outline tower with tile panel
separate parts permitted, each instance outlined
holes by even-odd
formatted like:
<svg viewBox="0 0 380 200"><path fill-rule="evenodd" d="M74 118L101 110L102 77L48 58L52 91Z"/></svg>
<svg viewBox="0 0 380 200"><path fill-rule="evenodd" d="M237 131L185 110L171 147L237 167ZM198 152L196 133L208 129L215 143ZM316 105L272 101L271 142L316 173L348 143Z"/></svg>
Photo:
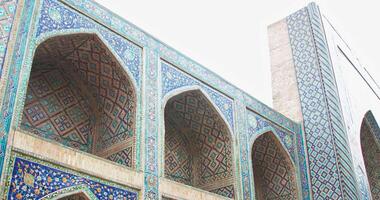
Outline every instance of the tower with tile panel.
<svg viewBox="0 0 380 200"><path fill-rule="evenodd" d="M331 24L321 13L318 7L314 2L306 7L269 26L268 30L269 34L271 59L274 108L294 120L303 124L309 163L310 176L312 195L314 199L324 199L328 198L339 199L365 199L371 194L367 182L358 180L364 176L362 172L365 167L363 161L367 157L361 153L361 148L367 149L366 144L360 141L361 132L360 127L367 111L379 113L379 88L376 82L364 67L360 65L350 49ZM379 147L375 145L371 152L377 155ZM373 199L378 195L377 189L372 190ZM378 182L371 187L378 188ZM366 101L362 100L364 94Z"/></svg>

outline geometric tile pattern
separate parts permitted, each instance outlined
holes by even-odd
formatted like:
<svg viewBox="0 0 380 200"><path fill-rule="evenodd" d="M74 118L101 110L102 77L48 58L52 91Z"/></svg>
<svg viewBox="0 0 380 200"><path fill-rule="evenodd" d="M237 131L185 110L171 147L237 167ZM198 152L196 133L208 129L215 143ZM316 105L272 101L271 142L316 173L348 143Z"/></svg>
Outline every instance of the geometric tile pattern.
<svg viewBox="0 0 380 200"><path fill-rule="evenodd" d="M298 127L298 125L231 85L213 73L167 46L152 37L129 23L113 15L108 11L90 0L77 1L67 0L61 0L84 13L90 17L82 17L80 13L73 11L59 2L53 1L45 0L41 6L42 10L40 20L38 25L29 29L30 20L32 16L34 1L25 1L23 19L20 23L20 30L16 41L15 50L17 54L12 60L10 67L6 93L10 95L5 96L0 115L5 117L5 132L0 133L6 135L9 131L10 118L19 113L12 113L23 100L16 101L16 92L21 90L25 93L24 86L24 81L19 81L24 79L25 74L20 75L21 68L29 65L22 59L29 56L34 49L28 47L36 41L36 38L30 38L27 34L32 36L35 27L40 37L45 33L55 31L69 32L75 29L84 28L97 29L107 40L108 44L112 44L115 51L121 59L131 56L125 49L120 49L117 40L109 39L104 32L111 32L102 26L94 25L95 23L90 18L98 19L98 21L114 30L110 35L115 35L120 34L131 39L148 50L147 59L151 58L148 64L146 80L147 92L145 99L148 102L144 111L147 117L145 130L146 148L143 155L145 159L144 194L144 199L158 199L157 152L160 148L158 145L158 137L159 102L157 85L159 76L157 72L159 56L169 61L193 76L205 82L217 90L221 91L225 94L249 105L256 111L267 118L288 129L291 127ZM231 107L227 107L223 110L223 104L216 104L232 127L231 120L233 115L232 100ZM141 72L128 65L138 85L141 80L140 78ZM4 154L6 137L1 137L1 144L2 148L0 152L1 162ZM211 99L215 100L213 96L209 94ZM232 112L223 112L230 109ZM295 125L290 127L289 123ZM127 41L123 37L122 41Z"/></svg>
<svg viewBox="0 0 380 200"><path fill-rule="evenodd" d="M21 128L38 135L61 143L87 152L91 150L92 140L95 122L89 118L94 115L89 107L89 103L78 87L72 82L70 82L70 78L66 77L61 69L52 68L41 68L38 66L34 66L30 78L28 91L26 97Z"/></svg>
<svg viewBox="0 0 380 200"><path fill-rule="evenodd" d="M3 75L2 80L5 80L4 90L0 91L3 95L1 99L2 103L0 113L1 118L0 129L0 174L2 174L3 170L4 163L7 144L8 134L11 129L11 123L14 116L21 116L20 108L23 103L23 99L24 98L20 97L20 102L16 103L17 96L19 95L17 92L19 88L19 80L23 78L20 77L20 72L22 68L24 60L24 56L27 51L27 45L29 29L31 24L34 5L35 1L25 1L23 8L22 18L17 26L22 28L17 30L15 41L15 45L12 52L17 52L16 56L14 53L9 57L11 60L9 66L7 77ZM14 108L18 108L17 112L14 112ZM22 89L23 93L26 92L25 88ZM22 83L25 84L26 80ZM18 122L19 118L15 121Z"/></svg>
<svg viewBox="0 0 380 200"><path fill-rule="evenodd" d="M243 195L241 199L253 199L255 195L253 186L255 185L253 170L252 153L253 147L255 140L263 134L265 135L269 133L276 137L275 142L280 143L280 149L289 152L285 153L287 160L291 160L290 163L295 163L294 169L298 167L301 171L300 177L300 181L302 188L303 199L309 199L309 191L307 164L302 158L305 154L302 145L299 147L299 136L300 132L291 132L284 129L284 127L280 127L249 109L242 103L236 103L237 113L237 118L240 138L239 142L241 158L241 175ZM293 164L289 165L293 167Z"/></svg>
<svg viewBox="0 0 380 200"><path fill-rule="evenodd" d="M62 5L55 1L47 0L43 0L43 4L41 12L41 16L39 19L36 34L37 37L50 32L65 32L65 30L80 29L84 29L97 30L98 34L102 36L105 41L109 44L111 48L114 52L122 61L125 67L131 74L130 78L134 78L138 87L141 83L141 61L142 49L138 46L122 37L118 35L106 28L92 21L80 14L69 9L69 7Z"/></svg>
<svg viewBox="0 0 380 200"><path fill-rule="evenodd" d="M155 200L160 198L159 189L159 166L159 153L164 154L164 147L159 147L159 122L160 120L158 116L160 112L159 110L160 106L159 93L156 87L159 82L158 64L159 56L155 51L147 49L145 81L146 89L146 95L144 99L147 103L144 109L144 113L146 117L145 124L144 135L145 133L145 155L142 156L143 159L144 157L145 165L143 169L145 171L144 178L144 188L143 193L144 199L151 200Z"/></svg>
<svg viewBox="0 0 380 200"><path fill-rule="evenodd" d="M4 59L6 51L7 51L7 46L10 34L12 27L13 20L17 5L17 0L2 0L0 3L0 79L2 76Z"/></svg>
<svg viewBox="0 0 380 200"><path fill-rule="evenodd" d="M345 199L359 199L359 191L357 185L352 157L346 130L345 122L343 117L342 106L341 104L332 63L326 37L321 15L318 6L314 3L312 3L307 6L310 20L310 25L312 29L316 53L318 60L318 64L322 81L325 99L328 112L329 121L331 132L335 140L333 140L336 153L337 162L337 166L342 187L342 194Z"/></svg>
<svg viewBox="0 0 380 200"><path fill-rule="evenodd" d="M372 196L372 199L380 199L380 141L377 140L374 135L369 124L366 119L364 119L361 126L361 131L360 136L362 151L365 167Z"/></svg>
<svg viewBox="0 0 380 200"><path fill-rule="evenodd" d="M82 5L87 9L94 10L92 14L86 10L82 12L93 18L99 18L99 22L106 24L120 34L132 39L142 46L147 47L148 51L153 52L156 59L162 56L172 62L189 72L194 72L200 80L205 80L205 76L211 79L206 78L209 82L210 87L213 87L234 98L238 96L239 100L246 99L254 109L264 110L262 114L272 120L278 121L278 123L287 127L293 127L298 125L246 94L242 96L242 92L213 73L198 73L201 72L211 72L172 49L167 47L129 23L114 16L93 2L84 0L68 3L76 9L82 10ZM2 107L1 115L7 117L12 116L13 109L18 110L17 105L24 100L17 102L15 100L17 90L23 90L25 86L23 80L19 83L18 78L23 79L27 75L20 73L21 66L25 67L23 60L24 56L29 57L31 51L35 51L28 46L37 40L35 38L27 37L28 33L34 34L33 28L37 29L37 35L42 37L44 33L55 31L68 33L74 29L85 28L97 29L106 38L103 34L104 26L93 26L90 24L96 24L88 17L83 17L78 12L69 13L67 10L72 10L57 1L46 1L42 3L41 17L36 18L40 20L38 25L29 30L29 22L28 18L33 13L31 9L35 1L26 1L24 16L21 26L26 28L19 32L19 41L16 45L16 50L21 53L11 61L14 65L11 68L12 74L8 80L11 80L7 86L7 91L10 95L6 99L6 103ZM160 103L152 103L147 106L145 114L150 117L146 124L146 135L147 148L141 156L147 157L145 171L147 172L145 178L145 188L144 193L145 197L158 198L157 188L157 150L158 139L157 136L157 127L152 127L158 125L159 112L157 112L157 106ZM147 98L153 102L159 102L156 93L157 80L152 78L156 78L160 75L156 73L157 77L150 75L146 76L154 80L146 80L155 84L147 84L147 91L154 92L146 94ZM233 102L230 105L227 120L232 125L231 121L229 117L233 116L232 108ZM119 56L128 55L115 47L114 49ZM59 15L53 10L58 7L54 4L61 4L57 10L62 15ZM223 114L223 104L216 103ZM120 44L107 40L109 44L117 46ZM136 79L138 71L131 70ZM54 20L61 21L58 19L65 19L58 23ZM48 19L48 14L51 14L52 18ZM109 35L118 35L113 32ZM80 20L75 16L81 16ZM137 84L142 81L136 80ZM154 66L159 67L155 62ZM157 71L156 68L151 71ZM209 94L214 101L213 96ZM6 127L9 124L7 120ZM98 13L94 17L94 13ZM86 24L86 27L81 25Z"/></svg>
<svg viewBox="0 0 380 200"><path fill-rule="evenodd" d="M133 151L133 147L129 147L121 151L111 155L107 157L107 159L120 164L128 167L132 167Z"/></svg>
<svg viewBox="0 0 380 200"><path fill-rule="evenodd" d="M175 65L184 71L203 81L208 83L217 90L229 95L231 97L244 101L250 107L270 120L282 126L287 129L294 131L293 128L297 129L299 125L274 110L268 106L262 103L226 81L215 73L172 48L162 43L158 40L140 29L126 20L125 20L106 9L101 5L91 0L84 0L80 1L72 0L61 0L64 2L74 7L81 12L85 13L93 19L97 20L116 30L120 34L137 42L142 46L158 53L161 58Z"/></svg>
<svg viewBox="0 0 380 200"><path fill-rule="evenodd" d="M190 150L191 145L186 136L177 130L182 130L176 125L175 125L173 121L168 121L172 119L168 119L165 124L165 176L172 180L189 185L192 185L192 165L194 161L193 158L191 148Z"/></svg>
<svg viewBox="0 0 380 200"><path fill-rule="evenodd" d="M101 114L100 121L100 125L95 146L96 152L128 139L133 139L134 135L136 100L135 93L133 88L125 73L121 70L122 68L113 56L96 36L92 36L77 48L66 58L74 67L73 72L79 75L80 80L83 80L83 84L88 88L97 105L98 110Z"/></svg>
<svg viewBox="0 0 380 200"><path fill-rule="evenodd" d="M285 151L272 133L265 133L257 138L253 144L252 157L252 161L254 176L254 181L256 196L257 199L284 199L289 200L298 199L296 182L295 169Z"/></svg>
<svg viewBox="0 0 380 200"><path fill-rule="evenodd" d="M359 166L357 166L356 170L358 181L359 186L361 194L361 196L362 200L371 200L371 194L369 186L367 182L367 177L364 173L361 167Z"/></svg>
<svg viewBox="0 0 380 200"><path fill-rule="evenodd" d="M126 141L135 141L135 127L136 99L133 87L120 65L107 48L97 36L89 34L76 34L65 36L59 36L48 39L37 48L31 74L24 112L23 128L45 137L55 140L69 146L96 153L106 149L118 143ZM133 151L124 151L110 157L131 167L133 162ZM128 160L119 161L123 157ZM116 149L117 152L123 149Z"/></svg>
<svg viewBox="0 0 380 200"><path fill-rule="evenodd" d="M375 138L375 140L379 142L380 144L380 129L379 125L376 120L372 112L370 111L369 111L366 113L364 118L370 129L370 130Z"/></svg>
<svg viewBox="0 0 380 200"><path fill-rule="evenodd" d="M233 185L229 185L229 186L222 187L217 189L211 190L210 192L218 194L222 196L229 197L227 198L232 198L233 200L234 196L234 189Z"/></svg>
<svg viewBox="0 0 380 200"><path fill-rule="evenodd" d="M284 144L285 150L290 153L289 154L292 160L295 161L297 160L297 153L293 143L295 135L294 133L287 132L278 128L266 120L262 119L261 117L254 113L250 111L247 111L247 115L248 127L247 126L248 137L249 141L250 141L254 140L258 133L262 133L264 131L274 130L271 132L275 132L276 136L278 136L279 139L282 144Z"/></svg>
<svg viewBox="0 0 380 200"><path fill-rule="evenodd" d="M219 109L232 129L234 128L233 119L233 102L230 98L211 88L193 77L186 74L177 69L176 67L166 62L162 61L161 63L162 81L162 92L161 94L163 97L168 93L176 89L188 86L197 86L203 89L210 97L213 102Z"/></svg>
<svg viewBox="0 0 380 200"><path fill-rule="evenodd" d="M334 76L331 70L331 65L328 53L325 49L325 38L323 30L320 26L321 24L319 11L315 4L311 4L309 7L302 9L286 18L293 55L293 60L296 70L297 80L304 122L307 148L309 160L311 180L313 195L314 199L324 199L328 198L339 199L358 199L358 195L351 157L344 129L341 111L336 89Z"/></svg>
<svg viewBox="0 0 380 200"><path fill-rule="evenodd" d="M222 185L226 186L231 185L231 180L233 180L231 143L230 134L224 122L215 109L203 94L198 90L184 92L173 97L167 102L165 109L165 125L166 129L165 134L165 174L168 178L180 181L180 182L204 189L209 191L218 189ZM227 193L220 192L226 196Z"/></svg>
<svg viewBox="0 0 380 200"><path fill-rule="evenodd" d="M128 188L123 188L115 184L101 181L87 175L79 174L58 166L53 165L33 158L20 155L12 155L11 161L12 163L12 173L7 181L9 186L7 190L8 199L39 199L70 187L83 186L97 199L138 199L138 192L135 191Z"/></svg>

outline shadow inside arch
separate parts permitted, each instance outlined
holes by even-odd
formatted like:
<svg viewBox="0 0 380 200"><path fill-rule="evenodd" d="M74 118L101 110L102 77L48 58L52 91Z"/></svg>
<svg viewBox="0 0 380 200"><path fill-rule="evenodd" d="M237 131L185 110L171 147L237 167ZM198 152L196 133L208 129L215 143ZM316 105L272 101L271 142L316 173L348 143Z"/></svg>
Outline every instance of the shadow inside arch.
<svg viewBox="0 0 380 200"><path fill-rule="evenodd" d="M78 200L86 200L97 199L97 198L90 190L86 185L81 185L77 186L74 186L62 189L51 193L41 198L41 200L67 200L71 199Z"/></svg>
<svg viewBox="0 0 380 200"><path fill-rule="evenodd" d="M112 49L100 35L95 33L74 33L66 34L51 35L36 46L30 71L25 70L24 75L28 77L27 87L23 109L20 113L21 117L20 130L31 133L55 142L113 161L131 168L136 168L137 156L136 136L138 97L136 88L133 82L133 76L129 75ZM119 157L120 153L124 156Z"/></svg>
<svg viewBox="0 0 380 200"><path fill-rule="evenodd" d="M180 95L184 93L188 93L193 92L201 94L205 99L218 114L221 119L223 120L229 131L232 139L234 139L233 123L232 123L228 120L227 119L225 115L222 111L221 109L211 97L209 93L199 85L194 85L190 86L184 86L173 90L165 94L163 98L162 109L163 112L169 100L174 99L172 98Z"/></svg>
<svg viewBox="0 0 380 200"><path fill-rule="evenodd" d="M365 115L362 121L360 131L360 140L362 152L363 159L371 194L373 199L380 199L380 129L376 120L374 116L370 110Z"/></svg>
<svg viewBox="0 0 380 200"><path fill-rule="evenodd" d="M252 147L251 159L253 171L253 176L256 199L299 199L299 188L297 182L296 168L288 152L281 142L271 130L258 136L254 141Z"/></svg>
<svg viewBox="0 0 380 200"><path fill-rule="evenodd" d="M164 117L163 117L165 153L163 157L164 162L164 176L169 179L174 181L224 196L228 198L233 198L235 190L235 179L234 174L232 136L228 126L228 123L218 109L204 92L200 88L182 89L172 93L164 98L163 108Z"/></svg>

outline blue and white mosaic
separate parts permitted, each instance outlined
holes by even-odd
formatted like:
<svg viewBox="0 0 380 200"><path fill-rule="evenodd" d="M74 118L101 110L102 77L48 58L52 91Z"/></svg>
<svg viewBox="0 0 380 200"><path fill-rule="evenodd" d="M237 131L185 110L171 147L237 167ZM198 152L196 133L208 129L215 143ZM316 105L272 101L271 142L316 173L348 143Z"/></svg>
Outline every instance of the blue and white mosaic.
<svg viewBox="0 0 380 200"><path fill-rule="evenodd" d="M84 186L98 199L121 199L138 200L138 192L130 189L121 189L120 187L110 183L102 183L102 181L96 179L88 176L72 172L69 170L26 156L15 154L12 158L13 166L11 179L7 181L10 186L7 194L8 199L38 199L43 198L61 190L75 186Z"/></svg>
<svg viewBox="0 0 380 200"><path fill-rule="evenodd" d="M5 55L7 51L9 38L10 38L10 33L11 33L14 16L14 15L16 11L18 1L16 0L3 0L0 4L0 79L3 73L3 67Z"/></svg>
<svg viewBox="0 0 380 200"><path fill-rule="evenodd" d="M131 72L138 88L141 84L142 58L142 49L138 46L127 40L119 35L115 34L109 30L102 26L71 10L70 10L65 6L54 1L48 0L44 0L42 6L41 15L38 23L36 37L41 38L54 34L70 33L70 31L73 33L78 32L73 30L79 30L79 32L93 32L94 31L99 33L111 47L111 49L115 52L128 68L127 71Z"/></svg>
<svg viewBox="0 0 380 200"><path fill-rule="evenodd" d="M198 86L204 90L210 97L213 102L219 109L227 120L233 131L233 101L229 98L223 95L204 84L198 80L180 71L173 66L163 61L161 62L162 84L162 97L163 97L170 92L176 89L192 86Z"/></svg>
<svg viewBox="0 0 380 200"><path fill-rule="evenodd" d="M271 123L266 120L263 119L257 115L249 111L248 112L247 116L248 126L248 139L249 141L253 141L258 135L264 132L272 132L279 138L281 142L289 153L291 157L294 162L296 161L296 155L297 153L294 148L295 134L293 133L286 132L276 127Z"/></svg>
<svg viewBox="0 0 380 200"><path fill-rule="evenodd" d="M370 200L371 198L370 190L367 181L367 179L363 171L360 167L361 166L357 166L356 171L357 176L359 185L360 193L361 191L361 196L362 200Z"/></svg>
<svg viewBox="0 0 380 200"><path fill-rule="evenodd" d="M338 96L327 47L326 41L318 7L313 3L306 8L302 9L286 18L287 23L295 68L304 122L310 173L313 196L316 199L324 199L328 198L339 199L358 199L358 195L352 161L344 126Z"/></svg>
<svg viewBox="0 0 380 200"><path fill-rule="evenodd" d="M0 113L3 117L4 121L0 134L1 139L0 160L1 167L4 159L7 136L11 129L11 120L18 110L18 103L22 103L22 97L17 93L26 89L28 77L20 71L31 64L33 52L38 43L56 35L82 33L93 33L98 35L118 58L134 80L138 93L144 94L144 104L140 99L138 103L139 110L144 112L144 129L141 159L143 159L144 183L143 194L145 199L159 199L159 153L163 149L159 147L160 115L159 109L161 100L172 93L189 88L200 88L218 108L238 139L234 147L239 150L234 152L237 158L236 168L241 168L241 173L236 177L241 184L241 189L236 189L236 198L253 199L254 193L250 157L251 145L256 136L266 131L271 131L277 136L294 163L300 174L303 199L309 199L312 192L314 199L339 199L350 197L355 200L355 188L349 185L349 181L339 181L339 176L350 175L350 166L346 169L338 165L339 161L349 162L349 158L338 160L345 155L332 149L337 134L330 133L328 124L331 115L325 105L320 106L324 100L323 81L316 69L310 66L318 66L318 57L321 53L317 54L313 42L313 31L321 31L310 26L310 13L318 15L314 7L304 9L287 19L293 49L295 64L298 68L297 75L305 120L306 136L301 129L301 125L290 120L236 88L205 68L160 42L134 26L118 17L93 1L89 0L78 1L74 0L27 0L19 26L15 48L9 69L5 94ZM38 191L31 189L31 185L46 182L59 189L77 184L88 186L90 192L100 199L122 196L135 200L138 194L134 191L120 188L48 163L43 163L30 157L11 157L13 171L9 180L10 184L9 197L39 198L46 189ZM304 152L304 135L308 144L307 154ZM142 47L147 53L143 64L143 54ZM312 184L309 188L309 169ZM239 109L234 108L237 101L240 105ZM310 169L306 166L309 157ZM334 95L327 100L334 101ZM143 77L144 66L146 73ZM35 4L40 6L34 9ZM247 107L253 111L247 111Z"/></svg>

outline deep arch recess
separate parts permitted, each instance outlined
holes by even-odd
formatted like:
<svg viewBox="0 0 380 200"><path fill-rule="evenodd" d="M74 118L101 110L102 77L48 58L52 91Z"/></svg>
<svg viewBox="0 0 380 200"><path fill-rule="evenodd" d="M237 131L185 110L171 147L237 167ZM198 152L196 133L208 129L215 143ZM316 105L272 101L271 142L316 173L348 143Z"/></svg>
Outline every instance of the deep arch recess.
<svg viewBox="0 0 380 200"><path fill-rule="evenodd" d="M136 98L136 91L132 80L113 54L96 34L79 33L74 34L55 36L47 39L38 46L35 52L26 95L22 119L20 129L60 143L64 145L97 155L133 168L135 164Z"/></svg>

